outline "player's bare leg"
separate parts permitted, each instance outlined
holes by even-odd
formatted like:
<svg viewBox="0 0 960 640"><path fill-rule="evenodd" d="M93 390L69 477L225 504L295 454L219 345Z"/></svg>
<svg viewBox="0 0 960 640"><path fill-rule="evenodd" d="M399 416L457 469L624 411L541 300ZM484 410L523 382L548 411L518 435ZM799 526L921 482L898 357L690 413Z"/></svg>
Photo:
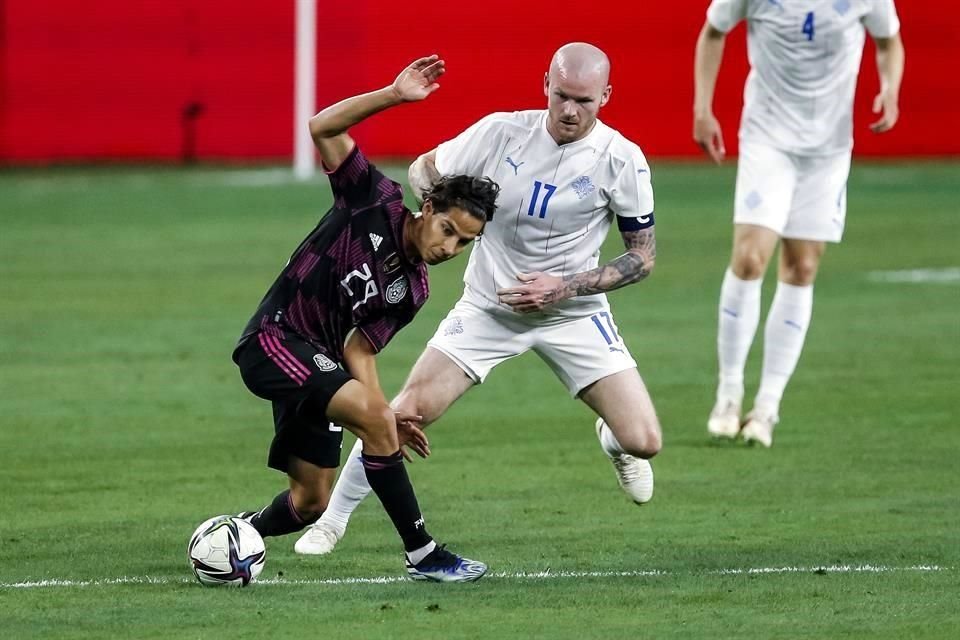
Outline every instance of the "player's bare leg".
<svg viewBox="0 0 960 640"><path fill-rule="evenodd" d="M760 386L753 408L741 433L747 442L756 442L766 447L771 447L774 427L779 419L779 406L786 386L798 363L812 315L813 287L820 261L825 249L825 242L783 238L782 242L777 289L767 317L764 340L763 368Z"/></svg>
<svg viewBox="0 0 960 640"><path fill-rule="evenodd" d="M744 389L744 370L748 354L756 333L760 315L760 296L763 277L777 244L778 235L770 229L756 225L736 224L734 230L733 248L730 265L725 274L722 286L718 311L718 341L719 379L715 404L708 419L708 432L715 438L734 438L741 431L741 411Z"/></svg>
<svg viewBox="0 0 960 640"><path fill-rule="evenodd" d="M403 388L391 405L394 410L423 417L422 426L427 426L442 416L450 406L475 384L454 361L441 352L428 346L414 366ZM322 516L295 544L295 551L302 554L317 555L329 553L343 536L352 513L371 490L361 460L362 441L358 440L344 464L330 499L329 506Z"/></svg>
<svg viewBox="0 0 960 640"><path fill-rule="evenodd" d="M661 428L652 401L640 375L634 367L601 379L585 388L579 397L600 416L596 423L597 434L604 452L609 456L616 470L619 484L638 505L652 500L654 484L653 472L649 460L659 452L662 444Z"/></svg>

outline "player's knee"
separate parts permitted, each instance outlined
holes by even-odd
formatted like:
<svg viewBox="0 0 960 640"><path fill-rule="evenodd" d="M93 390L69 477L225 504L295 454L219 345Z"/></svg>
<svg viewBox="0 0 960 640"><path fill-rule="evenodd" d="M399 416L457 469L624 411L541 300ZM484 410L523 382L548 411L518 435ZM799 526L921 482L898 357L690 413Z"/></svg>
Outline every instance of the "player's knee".
<svg viewBox="0 0 960 640"><path fill-rule="evenodd" d="M431 402L427 393L427 385L420 383L412 383L408 382L393 402L393 407L396 411L412 415L418 415L423 417L422 426L426 426L437 419L439 411L435 403Z"/></svg>
<svg viewBox="0 0 960 640"><path fill-rule="evenodd" d="M762 277L766 269L767 263L767 259L763 252L750 247L738 249L734 254L731 266L734 273L740 280L754 280Z"/></svg>
<svg viewBox="0 0 960 640"><path fill-rule="evenodd" d="M788 284L796 286L807 286L814 282L818 268L819 260L816 256L804 256L793 258L784 265L781 279Z"/></svg>
<svg viewBox="0 0 960 640"><path fill-rule="evenodd" d="M360 425L361 431L358 435L364 443L363 451L375 455L390 455L399 450L399 442L397 434L394 410L389 406L384 404L369 408L363 417Z"/></svg>
<svg viewBox="0 0 960 640"><path fill-rule="evenodd" d="M654 457L660 450L662 446L662 437L659 425L655 424L645 425L640 428L634 428L629 435L618 437L621 446L627 454L637 457L647 459Z"/></svg>

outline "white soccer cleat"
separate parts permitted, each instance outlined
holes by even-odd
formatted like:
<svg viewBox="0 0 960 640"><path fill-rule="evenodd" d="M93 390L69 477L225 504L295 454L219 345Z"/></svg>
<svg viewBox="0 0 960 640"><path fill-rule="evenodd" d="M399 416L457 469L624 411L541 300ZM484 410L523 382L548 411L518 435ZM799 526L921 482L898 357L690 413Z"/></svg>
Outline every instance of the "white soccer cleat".
<svg viewBox="0 0 960 640"><path fill-rule="evenodd" d="M742 437L746 443L751 444L755 442L760 444L766 448L770 448L772 445L773 430L779 419L775 413L760 411L755 408L747 416L747 420L741 432Z"/></svg>
<svg viewBox="0 0 960 640"><path fill-rule="evenodd" d="M615 469L619 485L637 505L642 505L652 500L654 489L654 476L651 463L647 460L624 453L612 456L604 450L604 452L610 459ZM595 430L599 439L605 424L602 418L598 418L595 424ZM601 439L601 448L603 448Z"/></svg>
<svg viewBox="0 0 960 640"><path fill-rule="evenodd" d="M707 424L708 432L713 438L730 439L736 438L741 429L741 423L740 414L741 410L740 405L726 398L719 398L711 412Z"/></svg>
<svg viewBox="0 0 960 640"><path fill-rule="evenodd" d="M319 520L308 528L295 544L294 550L297 554L308 555L322 555L331 553L344 534L345 530L340 530L328 523Z"/></svg>

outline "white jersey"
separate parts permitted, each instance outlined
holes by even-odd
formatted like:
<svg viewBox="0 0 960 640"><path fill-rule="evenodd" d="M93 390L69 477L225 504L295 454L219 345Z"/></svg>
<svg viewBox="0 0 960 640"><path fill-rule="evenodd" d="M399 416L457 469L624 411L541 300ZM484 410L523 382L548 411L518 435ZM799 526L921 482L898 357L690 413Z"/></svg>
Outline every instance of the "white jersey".
<svg viewBox="0 0 960 640"><path fill-rule="evenodd" d="M501 186L496 213L473 248L464 277L468 293L497 305L496 289L518 285L517 273L543 272L561 277L597 268L601 246L616 215L650 222L654 206L649 166L639 147L599 120L589 134L576 142L558 145L546 129L546 110L491 114L437 148L436 166L441 175L464 174L488 176ZM608 308L605 294L566 299L529 319L545 321L590 315Z"/></svg>
<svg viewBox="0 0 960 640"><path fill-rule="evenodd" d="M802 155L825 155L852 150L852 107L865 36L864 27L877 39L897 35L900 25L893 0L713 0L707 12L708 23L722 32L728 32L742 19L748 22L748 53L751 69L746 83L740 133L741 140L770 145L782 150Z"/></svg>

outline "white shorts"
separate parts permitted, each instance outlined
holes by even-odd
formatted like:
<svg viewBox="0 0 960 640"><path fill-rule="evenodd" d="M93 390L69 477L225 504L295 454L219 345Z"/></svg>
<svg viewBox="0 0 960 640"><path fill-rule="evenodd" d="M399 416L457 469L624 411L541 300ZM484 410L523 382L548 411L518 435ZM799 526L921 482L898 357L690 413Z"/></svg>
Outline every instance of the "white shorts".
<svg viewBox="0 0 960 640"><path fill-rule="evenodd" d="M532 350L547 363L573 396L577 396L585 387L607 376L636 367L636 363L623 342L609 309L589 316L547 325L539 324L511 311L504 311L491 304L491 308L486 308L481 301L476 302L465 294L441 323L428 345L447 355L476 383L482 383L493 368L506 360Z"/></svg>
<svg viewBox="0 0 960 640"><path fill-rule="evenodd" d="M846 212L846 186L850 168L851 156L849 152L824 156L804 156L785 152L770 146L745 141L740 147L736 185L734 223L758 225L771 229L783 238L835 242L839 242L843 234Z"/></svg>

